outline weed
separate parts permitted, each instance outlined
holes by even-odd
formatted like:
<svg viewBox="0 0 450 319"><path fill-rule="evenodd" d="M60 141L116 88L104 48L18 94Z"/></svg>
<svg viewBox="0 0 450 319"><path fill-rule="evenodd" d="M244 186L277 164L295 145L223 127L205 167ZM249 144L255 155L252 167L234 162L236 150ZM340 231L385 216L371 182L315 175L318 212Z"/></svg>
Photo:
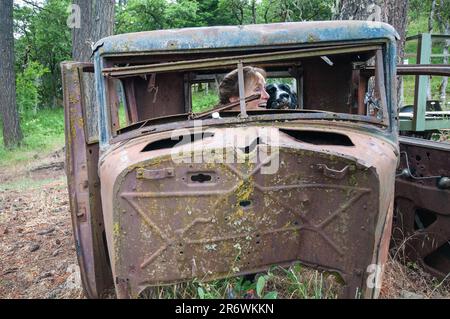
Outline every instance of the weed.
<svg viewBox="0 0 450 319"><path fill-rule="evenodd" d="M206 299L275 299L279 298L300 299L336 299L341 285L333 275L328 273L303 267L299 262L289 267L274 266L265 273L257 274L253 280L249 280L247 276L239 276L205 282L197 279L187 282L173 285L148 288L139 296L142 298L160 298L164 299L181 298Z"/></svg>

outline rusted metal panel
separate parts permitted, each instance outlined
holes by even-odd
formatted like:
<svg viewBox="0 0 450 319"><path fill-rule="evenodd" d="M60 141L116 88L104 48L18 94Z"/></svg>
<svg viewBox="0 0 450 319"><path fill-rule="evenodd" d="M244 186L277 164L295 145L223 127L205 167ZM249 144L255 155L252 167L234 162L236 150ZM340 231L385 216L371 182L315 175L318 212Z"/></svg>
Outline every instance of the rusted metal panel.
<svg viewBox="0 0 450 319"><path fill-rule="evenodd" d="M176 114L184 113L184 81L183 77L176 74L156 74L153 86L151 82L151 76L148 76L146 80L142 78L136 78L134 82L134 90L136 93L136 101L138 108L138 120L142 120Z"/></svg>
<svg viewBox="0 0 450 319"><path fill-rule="evenodd" d="M421 75L442 76L450 76L450 66L443 64L419 64L415 65L397 65L397 75ZM374 67L366 67L362 72L369 76L374 74Z"/></svg>
<svg viewBox="0 0 450 319"><path fill-rule="evenodd" d="M333 57L333 65L332 67L325 63L320 57L316 57L311 62L303 64L303 71L304 109L308 109L328 111L332 111L336 113L347 113L349 108L347 92L349 92L349 87L352 71L349 67L350 57ZM328 75L325 81L323 75L324 73ZM333 71L330 72L331 67Z"/></svg>
<svg viewBox="0 0 450 319"><path fill-rule="evenodd" d="M170 133L159 133L134 139L102 156L99 173L102 180L102 197L111 199L103 202L105 225L118 297L135 297L147 286L175 283L195 278L206 280L262 271L274 264L286 264L299 260L307 264L339 273L345 282L340 297L377 297L378 287L368 286L368 265L383 264L387 258L393 202L394 173L397 162L395 145L368 134L316 125L296 125L291 123L278 127L208 128L210 135L198 144L194 144L194 151L220 153L226 149L231 152L248 147L245 141L259 141L253 149L249 148L244 163L174 163L170 148L150 148L149 143L170 138ZM313 141L304 142L294 137L306 130L345 134L351 143L339 145L322 145ZM265 161L253 160L257 149L278 146L280 169L276 173L265 175L260 173ZM262 129L280 132L280 144L272 144L258 133ZM228 149L224 144L225 136L239 141L236 149Z"/></svg>
<svg viewBox="0 0 450 319"><path fill-rule="evenodd" d="M104 75L114 77L126 77L157 72L165 72L184 71L204 69L220 69L228 67L233 67L240 62L248 64L253 63L283 61L301 58L330 54L334 54L369 51L375 50L380 47L376 45L360 45L353 44L347 45L333 46L321 48L306 48L298 50L294 50L268 53L250 54L239 56L232 56L220 58L213 58L194 60L172 62L147 65L140 65L124 67L114 67L104 68L102 71Z"/></svg>
<svg viewBox="0 0 450 319"><path fill-rule="evenodd" d="M396 180L395 199L396 206L395 211L393 235L393 245L399 250L398 254L404 253L407 260L416 262L433 275L441 279L445 278L450 272L450 185L449 181L450 175L450 144L407 137L400 137L400 143L401 157L398 176Z"/></svg>
<svg viewBox="0 0 450 319"><path fill-rule="evenodd" d="M99 149L98 143L89 143L85 128L86 119L84 115L84 99L81 92L83 77L83 68L89 67L93 64L65 62L61 64L64 93L65 127L66 147L66 172L68 184L72 222L77 256L81 271L81 276L84 289L88 297L95 298L101 297L104 290L112 287L112 277L105 243L102 208L100 193L100 182L97 172Z"/></svg>
<svg viewBox="0 0 450 319"><path fill-rule="evenodd" d="M337 123L349 126L369 132L375 133L388 139L394 138L390 131L376 129L386 125L378 119L371 116L359 116L350 114L326 112L305 112L302 110L291 110L283 112L285 110L278 110L274 112L270 110L248 110L249 118L245 119L238 118L236 115L237 111L221 111L223 118L219 119L205 119L201 121L204 126L227 126L233 124L247 124L261 122L286 121L303 121L323 123L331 120ZM138 136L181 128L190 128L195 126L195 121L191 120L184 120L191 117L191 113L171 116L151 119L137 123L135 126L124 128L118 136L111 140L111 144L115 144ZM357 125L353 125L352 121L359 123Z"/></svg>

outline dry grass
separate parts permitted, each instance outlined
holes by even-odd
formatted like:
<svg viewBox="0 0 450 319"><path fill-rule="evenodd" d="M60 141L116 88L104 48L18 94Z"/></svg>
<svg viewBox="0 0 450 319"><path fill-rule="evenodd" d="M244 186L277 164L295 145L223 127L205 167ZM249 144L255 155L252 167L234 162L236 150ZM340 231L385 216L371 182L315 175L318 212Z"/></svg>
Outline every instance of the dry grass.
<svg viewBox="0 0 450 319"><path fill-rule="evenodd" d="M410 236L397 239L391 249L389 259L385 267L380 298L422 298L426 299L437 298L450 298L450 272L443 280L439 280L423 270L416 262L409 261L406 256L405 249L408 243L414 237ZM402 230L396 229L397 233L400 234Z"/></svg>
<svg viewBox="0 0 450 319"><path fill-rule="evenodd" d="M416 265L411 263L407 265L403 264L399 260L395 260L391 257L385 268L380 298L392 299L397 298L422 298L426 299L437 298L450 298L450 282L448 278L444 280L440 281L434 278L429 274L423 271L423 269Z"/></svg>
<svg viewBox="0 0 450 319"><path fill-rule="evenodd" d="M62 170L40 170L32 172L25 170L12 172L2 171L0 177L0 298L82 298L83 294L80 286L78 269L72 234L69 206L65 177Z"/></svg>

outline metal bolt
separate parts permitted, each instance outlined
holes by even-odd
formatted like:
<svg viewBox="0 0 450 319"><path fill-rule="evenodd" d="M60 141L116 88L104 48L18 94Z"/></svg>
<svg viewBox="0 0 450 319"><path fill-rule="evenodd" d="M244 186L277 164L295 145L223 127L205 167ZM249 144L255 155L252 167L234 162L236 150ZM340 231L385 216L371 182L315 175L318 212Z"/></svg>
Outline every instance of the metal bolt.
<svg viewBox="0 0 450 319"><path fill-rule="evenodd" d="M443 189L450 189L450 178L448 177L441 177L438 181L438 188Z"/></svg>

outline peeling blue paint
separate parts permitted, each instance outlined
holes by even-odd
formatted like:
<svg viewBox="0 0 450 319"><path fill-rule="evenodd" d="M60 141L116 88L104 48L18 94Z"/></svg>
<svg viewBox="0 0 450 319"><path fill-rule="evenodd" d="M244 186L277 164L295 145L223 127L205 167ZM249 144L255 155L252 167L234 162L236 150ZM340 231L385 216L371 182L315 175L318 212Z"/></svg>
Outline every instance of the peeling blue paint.
<svg viewBox="0 0 450 319"><path fill-rule="evenodd" d="M116 35L102 39L95 45L94 50L103 45L103 54L161 51L197 50L227 48L252 47L264 45L271 46L276 46L318 42L350 41L380 38L394 40L398 35L393 27L386 23L365 21L320 21L316 22L300 22L235 26L205 27L151 31Z"/></svg>

